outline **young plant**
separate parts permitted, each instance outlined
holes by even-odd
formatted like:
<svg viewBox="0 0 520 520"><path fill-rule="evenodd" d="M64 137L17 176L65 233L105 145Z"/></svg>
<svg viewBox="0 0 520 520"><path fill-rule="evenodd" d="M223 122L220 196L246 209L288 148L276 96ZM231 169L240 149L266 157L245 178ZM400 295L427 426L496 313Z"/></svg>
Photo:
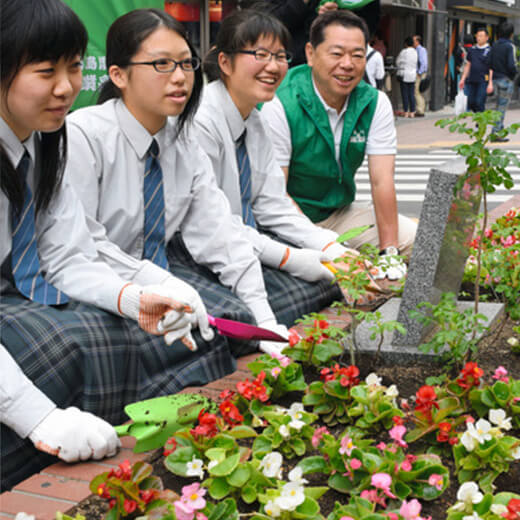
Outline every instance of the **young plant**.
<svg viewBox="0 0 520 520"><path fill-rule="evenodd" d="M437 329L430 341L422 344L417 347L423 352L432 351L440 356L445 366L449 368L453 367L460 369L465 361L469 360L478 349L477 340L474 334L475 330L479 334L488 329L483 323L487 318L481 314L476 314L470 307L461 312L457 308L456 296L452 293L443 293L437 306L427 302L420 303L417 309L410 312L411 316L426 326L435 325ZM425 312L420 312L423 308Z"/></svg>
<svg viewBox="0 0 520 520"><path fill-rule="evenodd" d="M514 184L511 176L507 169L509 165L520 166L520 161L514 153L501 149L489 150L488 145L494 141L496 137L503 138L518 131L520 124L516 123L494 134L493 127L500 118L500 112L488 110L479 113L464 113L453 118L440 120L434 124L443 128L448 127L450 132L456 132L465 134L474 141L470 144L459 144L454 147L457 153L466 158L467 172L460 180L459 189L468 178L478 177L483 193L484 216L480 238L480 242L477 252L477 270L475 280L475 300L474 315L478 314L480 272L481 268L481 253L482 249L480 245L483 241L484 232L487 227L487 194L494 192L498 186L504 185L508 190L512 188Z"/></svg>
<svg viewBox="0 0 520 520"><path fill-rule="evenodd" d="M90 486L91 492L109 501L109 510L104 520L118 520L136 512L147 513L153 513L155 518L162 518L174 512L174 502L180 498L174 491L164 489L161 479L157 476L152 475L152 465L139 461L132 465L126 460L120 464L118 470L111 470L98 475L91 481Z"/></svg>

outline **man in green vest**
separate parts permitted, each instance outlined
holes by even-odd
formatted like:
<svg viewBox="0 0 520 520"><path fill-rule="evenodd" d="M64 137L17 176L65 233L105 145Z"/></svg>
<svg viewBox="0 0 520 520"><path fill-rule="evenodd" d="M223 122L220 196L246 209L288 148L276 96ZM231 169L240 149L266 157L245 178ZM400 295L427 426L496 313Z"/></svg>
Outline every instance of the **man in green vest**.
<svg viewBox="0 0 520 520"><path fill-rule="evenodd" d="M312 23L309 41L306 45L307 64L290 69L273 100L262 107L263 118L269 126L278 161L286 175L288 193L299 207L313 222L342 234L349 229L366 224L376 225L349 243L350 247L358 248L365 243L371 243L381 250L379 278L399 279L406 273L406 265L397 255L409 255L416 231L416 222L398 214L394 182L396 138L393 110L387 95L364 82L368 33L366 23L358 16L347 10L325 12ZM373 203L355 201L356 189L355 174L363 161L367 153Z"/></svg>

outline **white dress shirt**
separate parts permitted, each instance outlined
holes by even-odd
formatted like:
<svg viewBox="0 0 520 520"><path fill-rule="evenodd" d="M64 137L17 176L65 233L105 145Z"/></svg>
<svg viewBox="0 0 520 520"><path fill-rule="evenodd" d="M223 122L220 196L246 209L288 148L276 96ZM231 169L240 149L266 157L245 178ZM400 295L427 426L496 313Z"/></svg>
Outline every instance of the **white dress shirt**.
<svg viewBox="0 0 520 520"><path fill-rule="evenodd" d="M408 83L415 82L417 74L418 55L414 47L406 47L400 51L396 60L396 64L399 75L402 75L403 81Z"/></svg>
<svg viewBox="0 0 520 520"><path fill-rule="evenodd" d="M12 429L22 438L27 437L32 431L56 406L53 402L28 379L3 345L0 343L0 366L2 370L2 376L0 380L0 422Z"/></svg>
<svg viewBox="0 0 520 520"><path fill-rule="evenodd" d="M181 231L185 244L196 262L207 266L218 275L221 282L232 289L250 308L258 322L275 318L268 303L259 260L255 256L251 245L243 235L244 226L234 221L226 197L217 187L209 160L197 143L185 134L176 139L176 118L170 118L162 129L153 137L129 112L122 100L112 99L103 104L78 110L67 117L69 144L69 158L65 175L77 192L89 217L98 222L92 232L101 256L117 270L122 263L116 260L122 251L136 259L142 259L144 243L144 201L143 188L146 154L154 137L159 145L159 160L162 168L165 205L165 236L167 243L177 231Z"/></svg>
<svg viewBox="0 0 520 520"><path fill-rule="evenodd" d="M73 299L89 303L118 314L117 303L120 291L127 282L115 273L98 255L94 241L90 234L82 207L74 191L65 180L46 209L36 214L35 227L40 264L46 280ZM28 184L33 193L39 177L40 163L35 142L39 137L34 133L22 144L2 118L0 118L0 141L13 165L18 166L26 148L31 159L27 179ZM0 263L4 262L11 250L12 238L10 211L10 204L3 190L0 194Z"/></svg>
<svg viewBox="0 0 520 520"><path fill-rule="evenodd" d="M367 138L365 154L370 155L383 155L396 154L396 134L393 110L390 100L385 93L378 91L377 104ZM291 161L292 149L291 133L284 107L276 95L272 101L265 103L261 111L261 118L268 124L270 138L275 150L276 159L281 167L288 167ZM344 116L348 106L348 98L339 114L334 108L327 105L314 83L316 95L326 110L335 143L336 159L339 163L341 138L343 130Z"/></svg>
<svg viewBox="0 0 520 520"><path fill-rule="evenodd" d="M367 57L371 55L366 64L365 71L370 83L373 87L377 86L376 80L380 80L384 79L385 73L383 57L381 53L373 48L370 44L367 44L367 49L366 53Z"/></svg>
<svg viewBox="0 0 520 520"><path fill-rule="evenodd" d="M245 121L229 94L223 82L218 80L211 83L205 88L201 104L195 118L198 140L211 159L218 184L228 198L234 215L237 220L242 220L242 208L239 173L236 155L236 142L246 129L246 145L251 168L251 198L252 208L256 223L268 229L283 240L296 246L320 250L337 238L337 233L316 226L304 215L299 211L287 195L285 177L275 158L274 151L258 110L254 109ZM259 232L250 226L246 226L249 238L262 262L273 267L278 267L283 258L286 246Z"/></svg>

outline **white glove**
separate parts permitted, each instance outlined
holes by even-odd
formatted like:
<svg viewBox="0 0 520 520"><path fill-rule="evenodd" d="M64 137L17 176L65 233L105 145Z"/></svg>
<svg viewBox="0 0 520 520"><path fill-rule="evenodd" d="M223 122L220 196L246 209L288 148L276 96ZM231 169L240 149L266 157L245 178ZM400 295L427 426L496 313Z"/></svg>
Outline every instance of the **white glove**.
<svg viewBox="0 0 520 520"><path fill-rule="evenodd" d="M376 279L384 279L385 277L391 280L398 280L404 277L407 272L407 266L403 259L393 254L385 254L380 255L378 263L373 269L375 270L374 277Z"/></svg>
<svg viewBox="0 0 520 520"><path fill-rule="evenodd" d="M165 335L165 341L169 345L178 338L182 338L183 343L192 351L198 349L190 333L192 327L191 320L192 309L187 305L176 300L175 295L172 290L162 285L152 285L143 287L133 284L129 284L122 289L119 298L119 309L122 314L137 321L140 327L147 332L156 335Z"/></svg>
<svg viewBox="0 0 520 520"><path fill-rule="evenodd" d="M178 278L171 276L162 285L172 293L175 299L185 305L189 306L193 312L185 314L174 311L170 311L161 321L161 327L165 330L174 330L169 328L176 322L176 319L180 319L184 317L188 318L192 327L198 327L201 335L205 341L211 341L214 337L214 333L208 322L207 310L198 292L189 284ZM174 332L168 332L165 336L165 340L167 344L171 344L175 340L181 337Z"/></svg>
<svg viewBox="0 0 520 520"><path fill-rule="evenodd" d="M37 449L57 456L66 462L73 462L92 458L99 459L109 456L113 456L121 445L120 441L114 429L109 423L90 413L81 411L75 407L64 409L56 408L39 423L28 436Z"/></svg>
<svg viewBox="0 0 520 520"><path fill-rule="evenodd" d="M288 346L288 343L262 340L259 345L259 350L266 353L271 354L280 354L283 349ZM282 324L277 323L276 320L270 320L260 323L258 326L279 334L283 337L287 338L288 342L289 332L286 326Z"/></svg>
<svg viewBox="0 0 520 520"><path fill-rule="evenodd" d="M334 274L321 262L330 262L335 258L329 254L330 253L309 249L288 248L284 260L280 265L280 270L285 271L294 276L309 282L315 282L321 280L334 280Z"/></svg>

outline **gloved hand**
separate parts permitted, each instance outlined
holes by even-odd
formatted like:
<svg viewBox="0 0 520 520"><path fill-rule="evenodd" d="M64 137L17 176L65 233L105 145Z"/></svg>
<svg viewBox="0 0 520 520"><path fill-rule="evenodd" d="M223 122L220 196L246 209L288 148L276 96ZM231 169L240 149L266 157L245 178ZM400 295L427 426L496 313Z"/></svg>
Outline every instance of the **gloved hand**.
<svg viewBox="0 0 520 520"><path fill-rule="evenodd" d="M407 268L406 264L402 258L398 256L399 252L395 247L393 253L385 252L380 255L378 264L373 268L374 272L374 279L384 279L385 277L391 280L398 280L404 277L407 272Z"/></svg>
<svg viewBox="0 0 520 520"><path fill-rule="evenodd" d="M328 253L310 249L301 249L288 247L285 255L280 265L280 270L285 271L294 276L309 282L315 282L321 280L333 280L334 274L325 267L322 262L330 262L335 258Z"/></svg>
<svg viewBox="0 0 520 520"><path fill-rule="evenodd" d="M181 314L176 311L172 311L161 320L161 326L167 331L170 324L175 323L175 315L177 314L179 320L182 316L188 318L192 327L198 327L201 335L205 341L211 341L214 337L213 329L209 326L207 311L203 302L198 292L189 284L178 278L171 276L162 285L174 295L176 300L188 306L192 309L192 313ZM174 333L170 332L165 337L166 342L170 344L181 336L173 336Z"/></svg>
<svg viewBox="0 0 520 520"><path fill-rule="evenodd" d="M287 343L282 342L266 341L260 341L259 348L261 351L269 354L273 353L280 354L283 349L288 346L288 342L289 332L286 326L282 324L277 323L276 320L270 320L260 323L258 326L279 334L283 337L287 338Z"/></svg>
<svg viewBox="0 0 520 520"><path fill-rule="evenodd" d="M345 261L360 255L360 253L356 250L351 248L345 247L344 245L334 242L324 248L324 252L331 256L333 260L337 259L341 257L345 257Z"/></svg>
<svg viewBox="0 0 520 520"><path fill-rule="evenodd" d="M75 407L64 409L56 408L50 413L34 428L29 437L37 449L59 457L66 462L74 462L80 460L86 460L91 458L98 459L114 455L121 444L119 439L114 429L109 423L90 413L81 411Z"/></svg>
<svg viewBox="0 0 520 520"><path fill-rule="evenodd" d="M182 338L183 343L193 352L197 347L190 333L192 325L190 316L193 312L190 306L176 300L173 291L161 285L152 285L143 287L133 284L128 284L120 292L118 309L122 314L137 321L140 327L147 332L156 335L165 335L165 340L168 345L172 344L176 339Z"/></svg>

